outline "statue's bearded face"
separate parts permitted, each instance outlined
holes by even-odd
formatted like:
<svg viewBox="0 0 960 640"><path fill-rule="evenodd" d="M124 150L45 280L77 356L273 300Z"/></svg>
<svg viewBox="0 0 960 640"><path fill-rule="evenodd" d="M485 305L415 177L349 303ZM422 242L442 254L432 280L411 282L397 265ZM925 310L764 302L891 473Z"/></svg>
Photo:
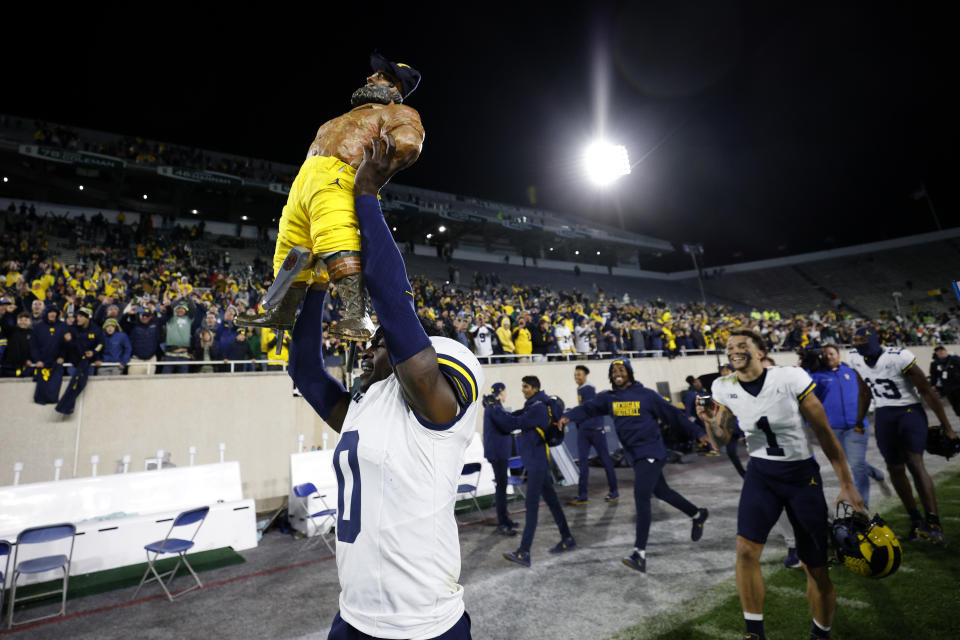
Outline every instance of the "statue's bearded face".
<svg viewBox="0 0 960 640"><path fill-rule="evenodd" d="M354 107L370 103L385 104L402 103L402 96L398 88L399 83L390 75L378 71L367 78L367 84L355 91L351 97L351 103Z"/></svg>

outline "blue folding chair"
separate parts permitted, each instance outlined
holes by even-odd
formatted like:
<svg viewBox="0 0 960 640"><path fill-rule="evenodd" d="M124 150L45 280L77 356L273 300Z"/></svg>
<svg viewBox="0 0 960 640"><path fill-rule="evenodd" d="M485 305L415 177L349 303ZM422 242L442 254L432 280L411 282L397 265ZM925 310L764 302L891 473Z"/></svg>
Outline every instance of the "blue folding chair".
<svg viewBox="0 0 960 640"><path fill-rule="evenodd" d="M75 525L68 523L28 528L18 535L12 563L13 568L8 620L9 627L63 615L65 611L70 566L75 538ZM18 600L16 596L17 583L20 576L38 574L59 569L63 571L61 588L20 598L19 602L41 598L61 593L61 602L59 612L26 620L14 621L14 609ZM45 555L24 560L21 558L29 545L53 542L69 538L69 551L65 554Z"/></svg>
<svg viewBox="0 0 960 640"><path fill-rule="evenodd" d="M11 544L5 540L0 540L0 556L5 556L4 560L3 569L0 573L0 619L2 619L4 611L3 607L5 602L4 598L6 590L6 577L9 571L9 567Z"/></svg>
<svg viewBox="0 0 960 640"><path fill-rule="evenodd" d="M508 459L508 469L507 482L508 486L513 486L518 493L523 497L526 496L520 487L526 479L523 475L513 475L509 473L509 470L516 469L522 469L524 465L520 456L515 456Z"/></svg>
<svg viewBox="0 0 960 640"><path fill-rule="evenodd" d="M174 520L164 539L144 545L148 566L133 597L135 598L144 584L154 580L160 583L163 590L171 602L177 597L203 586L199 578L186 558L186 553L195 546L195 538L209 512L209 507L201 507L180 513ZM194 579L196 584L172 595L167 585L174 579L181 564L185 566ZM155 563L160 556L166 554L177 554L179 558L175 567L170 571L162 574L158 573L155 567ZM174 538L170 536L176 528L190 526L197 525L189 539ZM152 571L153 577L147 577ZM163 582L166 577L167 583Z"/></svg>
<svg viewBox="0 0 960 640"><path fill-rule="evenodd" d="M466 476L470 476L476 473L476 478L470 482L462 483L458 484L457 491L458 494L469 494L479 513L481 509L477 499L477 493L482 466L478 461L477 463L468 463L463 466L461 473L461 480Z"/></svg>
<svg viewBox="0 0 960 640"><path fill-rule="evenodd" d="M298 497L304 499L304 508L314 528L315 532L327 546L331 553L335 555L335 550L328 540L326 535L322 533L320 522L326 518L331 518L335 527L336 521L336 509L328 508L325 499L325 495L319 493L314 484L308 482L297 485L293 488L294 494ZM309 501L310 497L316 497L320 502L324 509L310 514ZM308 548L311 544L304 545L304 549Z"/></svg>

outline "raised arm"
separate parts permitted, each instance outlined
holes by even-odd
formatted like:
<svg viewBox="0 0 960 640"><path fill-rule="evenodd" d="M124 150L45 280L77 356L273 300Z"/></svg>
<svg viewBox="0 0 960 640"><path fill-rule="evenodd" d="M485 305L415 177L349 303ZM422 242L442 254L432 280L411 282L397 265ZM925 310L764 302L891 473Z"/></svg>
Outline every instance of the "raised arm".
<svg viewBox="0 0 960 640"><path fill-rule="evenodd" d="M416 313L413 294L402 258L384 219L377 197L380 188L398 171L413 161L413 151L400 158L394 158L395 141L389 133L381 139L373 139L370 146L364 148L364 158L355 177L356 208L362 239L363 274L367 290L382 326L390 359L407 401L419 415L434 423L445 424L457 418L459 407L457 396L441 372L436 352L424 330Z"/></svg>
<svg viewBox="0 0 960 640"><path fill-rule="evenodd" d="M866 513L867 509L856 487L843 450L832 429L822 405L814 394L808 393L799 403L800 411L817 438L824 453L831 462L840 484L840 491L834 503L845 502L857 510Z"/></svg>
<svg viewBox="0 0 960 640"><path fill-rule="evenodd" d="M305 297L300 315L294 328L289 357L289 374L298 390L325 422L339 434L349 406L350 395L341 384L329 375L324 367L323 354L322 316L323 312L324 291L309 289Z"/></svg>
<svg viewBox="0 0 960 640"><path fill-rule="evenodd" d="M580 423L589 418L601 416L609 414L611 406L610 395L607 393L598 393L588 400L585 400L578 406L565 411L558 424L562 427L571 421Z"/></svg>

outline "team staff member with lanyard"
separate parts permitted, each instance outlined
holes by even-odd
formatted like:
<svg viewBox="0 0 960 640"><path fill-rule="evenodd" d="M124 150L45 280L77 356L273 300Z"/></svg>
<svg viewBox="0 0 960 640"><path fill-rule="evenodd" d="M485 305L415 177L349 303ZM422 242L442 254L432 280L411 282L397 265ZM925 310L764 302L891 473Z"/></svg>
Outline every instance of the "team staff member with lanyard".
<svg viewBox="0 0 960 640"><path fill-rule="evenodd" d="M511 414L499 409L489 410L495 425L504 433L510 433L518 429L522 431L517 439L517 448L523 462L527 480L525 499L525 523L518 551L503 554L504 558L526 567L531 565L531 548L537 526L540 497L542 495L550 510L561 534L561 541L550 549L550 553L561 553L575 549L576 545L555 490L550 473L547 445L538 430L545 428L549 420L548 396L541 390L540 381L536 376L526 376L522 378L521 390L526 402L522 409Z"/></svg>
<svg viewBox="0 0 960 640"><path fill-rule="evenodd" d="M462 586L458 584L461 563L457 525L454 516L456 490L467 446L473 435L484 375L475 356L459 342L443 337L428 337L416 313L405 266L380 209L377 193L386 181L412 159L396 156L393 136L386 134L366 148L355 178L356 208L362 238L364 279L381 326L362 355L358 391L352 395L324 369L322 327L325 286L315 284L308 289L293 332L289 372L298 390L325 422L340 434L333 461L338 482L336 555L340 586L339 607L327 640L419 638L437 640L470 640L470 619L464 608Z"/></svg>
<svg viewBox="0 0 960 640"><path fill-rule="evenodd" d="M841 361L838 349L833 345L825 345L822 350L822 358L820 362L804 362L804 367L810 374L816 385L814 393L821 402L833 431L844 450L857 489L863 499L864 504L869 507L870 479L883 482L884 474L878 469L869 464L866 459L866 452L869 440L868 425L866 420L858 424L859 375L850 367Z"/></svg>
<svg viewBox="0 0 960 640"><path fill-rule="evenodd" d="M652 517L651 496L659 498L692 518L691 540L699 541L709 511L705 508L698 508L668 486L662 473L667 451L661 435L659 420L663 420L682 429L708 445L709 440L704 432L658 394L635 381L632 368L628 360L617 359L610 364L609 373L612 390L599 393L592 399L564 413L560 421L561 428L570 421L579 423L588 418L611 414L619 438L634 469L634 495L636 507L636 537L633 552L621 562L642 573L646 570L645 552Z"/></svg>

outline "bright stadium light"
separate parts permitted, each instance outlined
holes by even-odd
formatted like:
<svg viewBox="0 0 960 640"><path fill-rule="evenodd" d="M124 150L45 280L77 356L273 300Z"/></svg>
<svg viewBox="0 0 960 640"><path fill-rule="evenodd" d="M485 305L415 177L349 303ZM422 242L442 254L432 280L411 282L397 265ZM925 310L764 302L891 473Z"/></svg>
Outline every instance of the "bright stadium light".
<svg viewBox="0 0 960 640"><path fill-rule="evenodd" d="M192 209L191 212L193 215L197 215L198 214L198 210L196 209Z"/></svg>
<svg viewBox="0 0 960 640"><path fill-rule="evenodd" d="M84 190L84 185L80 184L82 185L79 185L79 190L82 191Z"/></svg>
<svg viewBox="0 0 960 640"><path fill-rule="evenodd" d="M575 255L579 255L580 254L579 250L575 250Z"/></svg>
<svg viewBox="0 0 960 640"><path fill-rule="evenodd" d="M142 197L143 200L147 200L148 199L148 195L147 194L143 194Z"/></svg>
<svg viewBox="0 0 960 640"><path fill-rule="evenodd" d="M442 225L441 224L438 228L438 232L443 233L446 231L446 227Z"/></svg>
<svg viewBox="0 0 960 640"><path fill-rule="evenodd" d="M588 146L584 155L585 166L588 177L596 184L602 186L612 183L618 178L631 172L628 154L624 146L611 144L605 141L598 140Z"/></svg>
<svg viewBox="0 0 960 640"><path fill-rule="evenodd" d="M596 255L600 256L598 255L600 255L600 251L598 251L600 250L596 251Z"/></svg>
<svg viewBox="0 0 960 640"><path fill-rule="evenodd" d="M426 239L430 240L433 236L433 234L432 233L428 233L427 235L426 233Z"/></svg>
<svg viewBox="0 0 960 640"><path fill-rule="evenodd" d="M248 220L248 216L244 215L243 215L241 219L244 221L246 221Z"/></svg>
<svg viewBox="0 0 960 640"><path fill-rule="evenodd" d="M9 182L9 178L6 176L3 177L3 182L5 183Z"/></svg>

